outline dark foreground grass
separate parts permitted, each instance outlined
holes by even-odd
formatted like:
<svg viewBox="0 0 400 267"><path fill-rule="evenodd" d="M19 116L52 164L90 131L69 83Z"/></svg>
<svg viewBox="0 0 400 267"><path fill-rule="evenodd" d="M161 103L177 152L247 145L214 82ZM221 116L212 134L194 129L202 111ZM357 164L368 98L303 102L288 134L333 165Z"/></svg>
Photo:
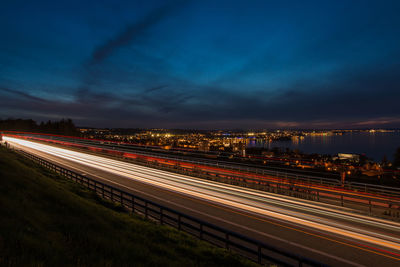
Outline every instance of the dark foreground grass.
<svg viewBox="0 0 400 267"><path fill-rule="evenodd" d="M122 211L120 207L102 200L93 193L68 180L61 177L12 152L0 146L0 266L7 266L128 266L253 266L253 263L233 254L205 243L169 227L161 226L137 216L132 216Z"/></svg>

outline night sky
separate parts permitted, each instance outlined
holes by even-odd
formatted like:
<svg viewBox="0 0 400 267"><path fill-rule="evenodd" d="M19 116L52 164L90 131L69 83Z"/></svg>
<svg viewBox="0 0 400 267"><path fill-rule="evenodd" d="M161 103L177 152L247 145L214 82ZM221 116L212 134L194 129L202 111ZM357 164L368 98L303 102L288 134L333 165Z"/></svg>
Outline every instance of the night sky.
<svg viewBox="0 0 400 267"><path fill-rule="evenodd" d="M217 128L359 128L378 127L383 128L400 127L400 1L338 1L219 1L70 1L13 1L1 1L0 15L0 118L32 118L39 121L71 118L80 126L105 127L147 127L212 129Z"/></svg>

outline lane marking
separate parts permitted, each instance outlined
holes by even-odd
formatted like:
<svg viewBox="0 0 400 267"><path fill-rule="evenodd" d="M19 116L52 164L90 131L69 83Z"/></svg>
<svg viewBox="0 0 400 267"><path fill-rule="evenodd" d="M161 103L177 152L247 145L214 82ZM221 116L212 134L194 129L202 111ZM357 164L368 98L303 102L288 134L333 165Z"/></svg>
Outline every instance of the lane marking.
<svg viewBox="0 0 400 267"><path fill-rule="evenodd" d="M312 233L307 232L302 230L287 226L274 222L260 218L252 216L251 215L229 209L224 208L210 203L203 200L199 201L196 199L190 198L169 190L164 190L170 193L172 193L179 196L198 202L224 210L251 218L257 220L265 222L296 231L324 239L341 244L352 247L362 250L374 253L382 256L391 258L396 260L400 260L399 258L394 257L377 252L354 245L346 243L326 237ZM133 190L160 200L165 202L169 202L169 201L164 200L148 194L135 190L134 189L124 185L105 178L100 178L102 179L129 189ZM126 177L120 175L116 175L118 176L126 179ZM174 203L170 202L177 206L181 205ZM67 164L62 164L69 166L75 168ZM205 214L207 217L211 215ZM391 252L385 251L387 254ZM363 246L363 244L357 244ZM376 247L371 249L377 249ZM58 163L59 161L54 160ZM196 211L194 212L201 213ZM187 209L189 208L183 207ZM313 249L307 248L311 250ZM231 224L233 223L228 222ZM331 256L334 257L336 256Z"/></svg>
<svg viewBox="0 0 400 267"><path fill-rule="evenodd" d="M156 176L161 174L159 173L153 177L150 177L145 174L145 177L136 175L136 178L133 178L133 180L140 181L145 183L154 186L160 187L165 190L167 186L171 187L179 188L183 194L188 195L191 197L194 197L194 194L201 194L201 197L197 196L200 199L204 199L208 197L208 200L214 203L218 203L219 205L223 205L229 207L233 207L233 204L222 204L221 201L235 202L233 203L244 205L250 208L255 208L253 209L262 210L254 213L262 214L262 213L271 212L277 215L283 216L287 216L286 214L279 211L271 211L263 207L262 208L255 206L253 206L248 203L242 203L238 201L236 202L232 199L228 199L222 196L218 196L218 200L211 201L209 198L215 198L214 195L212 196L208 193L201 192L194 189L189 189L178 186L180 185L169 184L165 182L162 182L163 186L159 186L160 182L158 179L163 179L165 178ZM132 172L132 168L128 168L128 166L121 165L117 163L113 164L107 161L102 161L103 163L96 164L94 160L87 157L83 161L95 168L103 170L107 166L111 166L110 169L113 173L123 177L131 179L135 176ZM78 155L71 154L65 153L57 153L59 157L75 162L82 157L78 157ZM363 236L363 239L370 243L377 243L382 242L377 240L375 241L371 241L371 237L367 236ZM335 226L333 226L336 230L335 231L340 232L344 235L350 235L346 230L340 229ZM313 223L313 221L304 221L304 219L300 219L292 216L292 219L296 220L300 220L308 224ZM330 226L319 226L324 231L329 231L326 229ZM136 168L135 171L143 174L144 169L140 168L139 172ZM235 207L237 209L247 211L243 208ZM351 234L350 237L354 239L354 234ZM358 233L353 228L354 233ZM172 181L173 183L177 183L177 181ZM387 243L391 243L391 241L386 241ZM117 170L114 168L122 168ZM282 218L277 220L282 221ZM265 217L266 213L262 215ZM194 185L189 185L192 187ZM359 233L357 234L364 235ZM395 246L399 243L396 243ZM182 190L186 192L182 192ZM187 193L189 191L191 193ZM157 183L158 185L154 184ZM294 224L293 223L288 224ZM343 227L346 228L346 226Z"/></svg>
<svg viewBox="0 0 400 267"><path fill-rule="evenodd" d="M163 188L164 190L169 188L170 191L176 191L177 187L181 192L193 198L197 193L197 198L202 199L208 199L208 201L229 207L249 212L249 208L253 208L253 213L262 214L264 218L268 213L273 217L279 217L277 221L282 221L288 224L293 224L294 221L303 222L299 224L307 223L308 227L317 228L324 232L338 232L342 235L349 237L352 239L356 238L368 243L374 243L385 246L394 246L395 250L399 250L398 243L394 243L386 240L373 240L373 237L363 235L355 232L351 233L345 230L313 222L291 216L289 220L283 218L287 218L289 216L279 212L267 210L263 208L255 207L249 204L245 204L221 197L215 197L207 193L200 192L193 189L188 189L176 184L177 182L173 185L166 183L167 182L157 180L158 176L152 176L146 175L146 177L134 175L131 169L124 168L116 170L115 167L121 167L119 163L111 164L111 161L103 159L96 162L91 156L80 153L67 152L63 153L57 151L60 150L65 151L63 149L49 148L47 152L51 151L54 155L71 161L80 163L85 162L85 164L104 171L111 171L115 174L125 177L133 178L134 180L144 182L144 183ZM40 149L41 145L35 145ZM176 190L171 190L172 186ZM210 198L214 198L212 202ZM391 254L397 255L395 252ZM243 207L238 207L239 204ZM232 204L234 202L236 206ZM258 211L254 211L255 208ZM388 251L382 250L388 253Z"/></svg>
<svg viewBox="0 0 400 267"><path fill-rule="evenodd" d="M282 242L322 255L340 261L344 262L348 264L360 267L365 267L365 265L362 265L324 252L290 241L256 230L251 228L228 221L222 218L211 215L188 207L175 202L158 197L125 185L106 178L100 177L96 174L90 172L86 172L90 175L96 177L101 180L110 182L110 183L118 185L125 188L153 198L163 202L169 203L173 205L210 218L247 230L266 237L275 239ZM209 202L203 201L197 201L197 199L187 197L181 194L176 193L172 191L163 189L157 187L157 189L161 189L167 193L174 194L180 197L184 196L183 197L196 202L202 202L201 204L211 205ZM76 170L83 170L80 168L78 168L57 160L53 159L50 161L53 161ZM116 174L112 174L122 178L126 179L126 177ZM232 212L232 210L228 210L223 208L222 209L227 211ZM150 184L146 184L145 185L152 187ZM137 181L135 182L142 183Z"/></svg>
<svg viewBox="0 0 400 267"><path fill-rule="evenodd" d="M216 167L208 167L203 165L199 165L206 169L217 170L222 170L222 173L239 173L242 175L248 175L247 178L253 179L255 178L260 179L260 177L266 181L268 181L268 179L277 181L278 179L282 183L287 185L291 185L291 183L282 180L277 177L274 177L270 175L265 176L261 176L254 174L243 172L237 172L223 169ZM372 197L378 200L387 200L389 199L378 195L369 193L359 192L351 192L347 190L339 190L345 194L364 197L367 196ZM317 189L321 188L329 192L338 192L338 188L333 190L326 186L322 186L311 184L309 188ZM68 144L73 145L77 145L74 143L70 143L63 141L58 141L51 139L50 141L55 143L56 145L60 144L63 145ZM37 140L45 142L49 141L48 139L27 137L26 140ZM101 150L105 148L103 148L94 146L90 146L87 148L92 148L96 150ZM192 165L197 166L191 163L184 163L189 166ZM176 161L176 159L170 159L172 163ZM305 185L302 183L295 183L301 185ZM168 162L169 159L164 159ZM108 151L114 151L109 149L108 149ZM124 153L129 153L127 152L121 152ZM77 144L79 146L83 146L81 145ZM388 196L390 198L394 198L389 196ZM88 143L83 143L86 144ZM138 154L141 155L143 154ZM150 156L153 157L155 156Z"/></svg>

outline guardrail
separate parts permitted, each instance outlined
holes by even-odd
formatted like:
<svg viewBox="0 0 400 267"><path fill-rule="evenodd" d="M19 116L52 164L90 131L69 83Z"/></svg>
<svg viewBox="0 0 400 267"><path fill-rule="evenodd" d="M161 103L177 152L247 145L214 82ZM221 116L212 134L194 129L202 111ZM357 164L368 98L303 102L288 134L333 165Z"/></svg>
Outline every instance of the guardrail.
<svg viewBox="0 0 400 267"><path fill-rule="evenodd" d="M244 172L253 173L260 175L269 175L278 178L289 179L329 186L343 186L343 188L350 190L355 190L359 192L372 193L376 193L388 196L400 197L400 188L397 188L385 186L346 181L344 185L342 185L340 180L315 176L305 175L282 171L246 166L245 167L238 163L229 163L225 161L206 159L200 159L192 160L181 156L169 155L168 156L148 151L145 152L141 150L141 152L129 150L122 146L116 145L112 146L118 151L135 153L135 154L143 156L151 156L158 157L161 159L174 160L194 164L201 164L207 166L222 168ZM89 140L78 140L59 137L45 136L51 140L61 140L79 144L89 145L104 149L104 146L109 146L106 144L97 144ZM31 135L26 135L20 134L23 136L33 136Z"/></svg>
<svg viewBox="0 0 400 267"><path fill-rule="evenodd" d="M370 215L400 221L400 196L396 194L397 198L383 196L376 193L365 192L366 190L349 189L347 186L335 185L323 183L316 183L309 180L301 179L293 179L289 177L281 177L277 180L266 179L246 173L241 173L235 174L222 171L191 168L184 167L184 164L180 165L165 165L165 163L160 162L155 159L142 161L141 158L134 159L130 158L124 158L134 163L151 167L184 174L223 183L270 192L317 201L324 203L349 207ZM92 152L108 155L107 151ZM223 166L217 164L215 167L223 168ZM124 157L122 155L110 155L113 156Z"/></svg>
<svg viewBox="0 0 400 267"><path fill-rule="evenodd" d="M89 189L94 191L99 195L104 198L120 204L132 212L142 215L146 218L150 219L164 225L168 225L179 230L190 234L200 239L235 252L260 264L268 263L273 263L285 266L328 266L319 262L313 260L275 247L265 243L245 236L193 217L180 212L145 199L130 193L67 169L19 149L17 152L47 168L54 171L59 174L79 183Z"/></svg>
<svg viewBox="0 0 400 267"><path fill-rule="evenodd" d="M186 175L193 176L222 183L269 192L316 201L324 203L349 207L361 211L363 210L370 215L373 215L384 218L389 218L395 220L400 220L400 199L383 198L379 195L367 194L358 194L343 187L331 188L308 183L296 183L289 179L284 179L277 181L267 180L255 177L245 177L240 175L228 174L222 172L191 169L178 166L165 166L160 163L148 161L144 163L136 160L127 159L136 164L139 164L168 171L172 171Z"/></svg>

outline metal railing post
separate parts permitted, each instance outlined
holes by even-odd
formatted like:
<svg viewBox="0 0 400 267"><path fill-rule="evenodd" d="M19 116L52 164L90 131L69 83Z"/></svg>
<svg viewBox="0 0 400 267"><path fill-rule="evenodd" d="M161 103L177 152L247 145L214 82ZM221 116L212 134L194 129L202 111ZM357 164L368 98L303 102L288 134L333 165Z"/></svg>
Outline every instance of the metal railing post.
<svg viewBox="0 0 400 267"><path fill-rule="evenodd" d="M256 247L254 250L247 247L249 253L251 253L251 257L246 253L242 255L253 259L257 259L258 263L261 264L263 259L262 248L267 249L277 254L293 260L297 260L298 266L302 266L304 262L312 266L320 266L321 264L310 259L300 257L294 254L281 250L269 245L242 235L232 232L228 230L201 220L182 214L177 211L172 210L167 207L159 205L145 199L139 198L141 202L144 202L144 213L145 218L149 218L149 204L160 208L160 221L163 225L166 217L165 210L175 216L177 215L177 229L193 234L189 229L195 229L195 225L199 225L200 230L199 237L204 240L204 233L205 235L204 226L216 232L218 236L214 234L210 233L211 237L213 235L223 242L224 240L221 235L225 235L225 248L228 250L235 247L243 247L243 242ZM80 179L82 185L87 184L89 189L93 190L89 185L94 182L94 189L97 193L97 185L101 183L102 195L105 199L105 188L108 186L101 182L97 182L96 180L73 173L54 164L50 164L49 162L43 161L43 164L49 168L58 170L61 174L74 176ZM132 211L135 212L135 196L122 190L109 187L111 195L110 194L111 201L114 201L114 190L120 192L119 199L123 205L124 193L130 197L131 195ZM282 262L278 256L265 256L272 261L275 259L277 263ZM182 215L189 220L183 224L188 226L188 229L182 229ZM224 244L219 243L222 248ZM279 190L279 185L276 186ZM87 179L85 184L85 178Z"/></svg>
<svg viewBox="0 0 400 267"><path fill-rule="evenodd" d="M369 212L370 216L372 212L372 204L370 199L369 201Z"/></svg>

